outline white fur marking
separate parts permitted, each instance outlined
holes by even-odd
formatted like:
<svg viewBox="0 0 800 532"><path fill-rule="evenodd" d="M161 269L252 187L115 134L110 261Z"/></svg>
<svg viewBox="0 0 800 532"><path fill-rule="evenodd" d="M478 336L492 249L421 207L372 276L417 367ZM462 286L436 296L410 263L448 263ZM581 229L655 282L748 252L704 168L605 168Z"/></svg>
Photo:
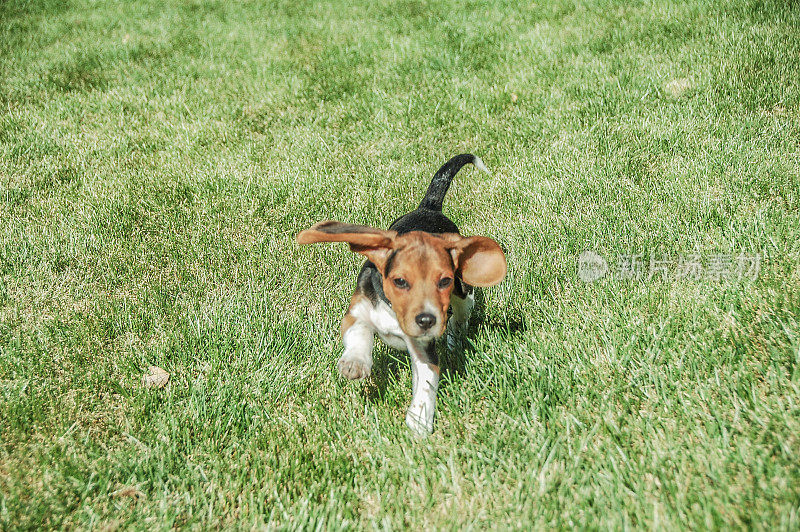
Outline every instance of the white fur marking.
<svg viewBox="0 0 800 532"><path fill-rule="evenodd" d="M343 337L344 351L338 363L339 369L343 376L352 380L358 380L369 377L373 364L372 352L374 344L374 337L373 330L365 323L356 321L351 327L344 332Z"/></svg>
<svg viewBox="0 0 800 532"><path fill-rule="evenodd" d="M463 336L466 331L471 314L475 305L474 292L469 294L463 299L455 295L451 296L451 305L453 312L451 317L448 322L445 335L447 345L449 350L454 351L458 349Z"/></svg>
<svg viewBox="0 0 800 532"><path fill-rule="evenodd" d="M412 401L406 415L406 424L415 434L424 435L432 433L436 404L436 397L438 388L439 376L427 359L424 349L417 345L409 338L408 345L412 366Z"/></svg>
<svg viewBox="0 0 800 532"><path fill-rule="evenodd" d="M345 347L345 353L343 356L349 359L357 359L363 361L368 361L371 367L372 362L371 355L374 344L374 338L373 331L365 324L357 321L343 334L343 343Z"/></svg>
<svg viewBox="0 0 800 532"><path fill-rule="evenodd" d="M371 370L372 364L373 335L377 333L386 344L396 349L409 352L412 366L412 401L406 415L406 424L415 434L426 435L432 433L439 378L438 369L429 362L424 345L418 345L418 341L407 336L400 327L394 311L381 300L375 307L367 301L362 301L350 308L350 314L357 320L344 334L345 353L340 360L340 370L343 362L360 362ZM454 307L454 318L457 311ZM433 338L428 341L436 342ZM459 316L463 313L459 310Z"/></svg>
<svg viewBox="0 0 800 532"><path fill-rule="evenodd" d="M375 307L369 301L361 301L351 308L350 313L357 321L369 326L373 334L377 333L383 342L393 348L403 351L407 350L405 335L400 327L394 311L381 300Z"/></svg>
<svg viewBox="0 0 800 532"><path fill-rule="evenodd" d="M451 320L454 319L458 322L465 324L469 319L475 304L474 292L469 294L463 299L456 296L452 296L450 301L453 312Z"/></svg>
<svg viewBox="0 0 800 532"><path fill-rule="evenodd" d="M487 168L483 162L479 157L475 156L474 157L473 164L475 167L477 169L488 174L490 174L490 173Z"/></svg>

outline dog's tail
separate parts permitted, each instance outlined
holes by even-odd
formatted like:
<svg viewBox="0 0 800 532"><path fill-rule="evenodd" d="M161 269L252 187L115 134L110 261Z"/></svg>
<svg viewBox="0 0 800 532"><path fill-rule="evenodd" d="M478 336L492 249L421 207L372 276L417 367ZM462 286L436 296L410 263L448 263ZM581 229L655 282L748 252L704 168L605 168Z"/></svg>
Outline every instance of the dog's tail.
<svg viewBox="0 0 800 532"><path fill-rule="evenodd" d="M466 164L471 163L479 170L487 173L489 172L480 158L471 154L462 154L454 157L445 163L437 172L434 176L424 197L419 206L420 209L425 209L438 211L442 210L443 201L446 194L456 173Z"/></svg>

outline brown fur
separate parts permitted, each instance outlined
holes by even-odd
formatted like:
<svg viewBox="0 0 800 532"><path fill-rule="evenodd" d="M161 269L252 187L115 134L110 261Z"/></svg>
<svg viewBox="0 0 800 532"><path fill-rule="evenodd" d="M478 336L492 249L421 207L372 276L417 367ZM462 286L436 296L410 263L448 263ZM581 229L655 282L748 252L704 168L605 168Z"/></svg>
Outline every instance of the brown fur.
<svg viewBox="0 0 800 532"><path fill-rule="evenodd" d="M388 276L384 276L383 283L384 292L392 303L392 307L404 332L410 336L417 336L422 333L415 321L416 315L430 310L426 304L433 306L436 324L430 332L438 337L444 332L445 320L454 284L452 281L446 288L439 288L438 283L443 279L453 279L455 275L454 263L444 245L445 240L422 232L411 232L395 238L393 247L396 252ZM405 279L409 288L399 288L393 281L398 278Z"/></svg>
<svg viewBox="0 0 800 532"><path fill-rule="evenodd" d="M416 231L399 235L394 231L387 231L326 220L297 235L297 241L302 244L337 241L348 242L352 250L365 256L376 265L383 277L383 289L392 306L402 330L411 338L431 334L437 337L442 335L445 329L447 312L454 284L453 280L457 275L467 284L475 286L491 286L500 282L506 273L506 262L504 254L498 244L489 238L477 236L465 238L455 233L437 235ZM415 321L416 316L424 312L432 313L436 319L436 325L428 331L422 330ZM353 323L347 314L342 323L342 332L346 331ZM438 285L442 279L452 279L446 287ZM397 286L396 279L404 279L408 286ZM388 275L386 270L387 262L391 256L392 260ZM358 295L351 302L351 308Z"/></svg>
<svg viewBox="0 0 800 532"><path fill-rule="evenodd" d="M345 315L341 322L340 331L341 336L343 337L348 329L356 322L356 318L348 311ZM352 302L350 307L352 309Z"/></svg>

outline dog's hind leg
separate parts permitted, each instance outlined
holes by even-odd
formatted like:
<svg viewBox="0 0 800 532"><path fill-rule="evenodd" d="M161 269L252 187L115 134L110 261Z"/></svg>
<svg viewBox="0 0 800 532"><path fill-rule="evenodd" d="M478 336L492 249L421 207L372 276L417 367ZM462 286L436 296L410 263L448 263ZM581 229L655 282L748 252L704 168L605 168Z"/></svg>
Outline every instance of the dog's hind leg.
<svg viewBox="0 0 800 532"><path fill-rule="evenodd" d="M474 288L459 282L463 287L458 290L454 290L450 301L452 314L448 322L445 334L448 349L453 351L459 348L464 336L467 331L470 318L475 305L475 295Z"/></svg>

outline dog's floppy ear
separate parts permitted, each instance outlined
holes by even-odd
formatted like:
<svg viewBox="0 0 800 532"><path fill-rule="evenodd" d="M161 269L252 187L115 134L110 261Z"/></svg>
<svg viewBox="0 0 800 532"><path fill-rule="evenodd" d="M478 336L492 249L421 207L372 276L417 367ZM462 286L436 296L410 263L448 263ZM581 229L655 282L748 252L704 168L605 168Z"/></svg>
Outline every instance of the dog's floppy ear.
<svg viewBox="0 0 800 532"><path fill-rule="evenodd" d="M386 231L362 225L347 224L336 221L324 221L316 224L310 228L299 233L296 238L299 244L308 244L322 242L348 242L352 251L362 254L382 269L393 245L394 239L398 234L394 231Z"/></svg>
<svg viewBox="0 0 800 532"><path fill-rule="evenodd" d="M483 287L493 286L501 282L507 271L507 267L505 255L498 243L489 238L480 236L464 237L457 234L442 235L447 242L446 246L449 250L453 259L456 270L464 282L472 286Z"/></svg>

